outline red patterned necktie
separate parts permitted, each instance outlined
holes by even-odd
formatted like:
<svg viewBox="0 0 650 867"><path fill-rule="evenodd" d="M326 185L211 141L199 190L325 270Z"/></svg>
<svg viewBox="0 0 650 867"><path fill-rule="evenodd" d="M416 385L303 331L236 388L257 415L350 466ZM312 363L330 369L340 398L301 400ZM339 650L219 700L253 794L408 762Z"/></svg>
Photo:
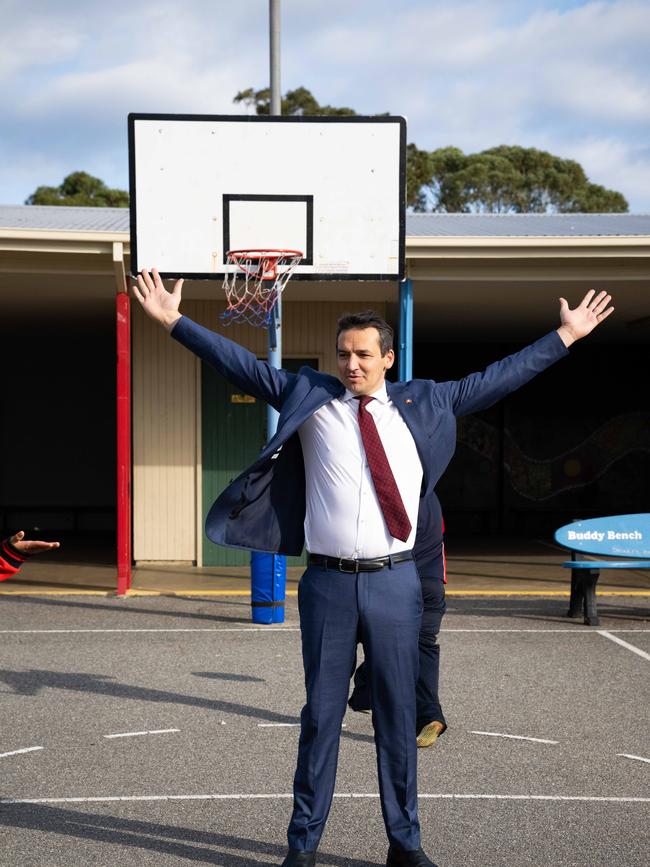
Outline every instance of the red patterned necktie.
<svg viewBox="0 0 650 867"><path fill-rule="evenodd" d="M359 398L358 421L362 439L370 471L381 509L388 529L392 536L402 541L406 541L410 535L412 527L405 508L372 415L367 411L366 406L374 398L366 395Z"/></svg>

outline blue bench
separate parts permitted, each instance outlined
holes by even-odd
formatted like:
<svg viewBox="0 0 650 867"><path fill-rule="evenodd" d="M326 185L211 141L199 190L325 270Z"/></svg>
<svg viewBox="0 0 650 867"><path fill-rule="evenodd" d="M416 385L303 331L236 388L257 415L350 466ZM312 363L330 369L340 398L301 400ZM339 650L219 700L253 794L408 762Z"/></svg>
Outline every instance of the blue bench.
<svg viewBox="0 0 650 867"><path fill-rule="evenodd" d="M631 514L575 521L558 529L555 534L555 541L572 552L572 558L561 565L572 570L570 603L568 617L579 617L582 612L585 625L599 625L596 600L596 586L601 569L650 569L650 550L650 514ZM613 559L585 559L584 554L605 556Z"/></svg>

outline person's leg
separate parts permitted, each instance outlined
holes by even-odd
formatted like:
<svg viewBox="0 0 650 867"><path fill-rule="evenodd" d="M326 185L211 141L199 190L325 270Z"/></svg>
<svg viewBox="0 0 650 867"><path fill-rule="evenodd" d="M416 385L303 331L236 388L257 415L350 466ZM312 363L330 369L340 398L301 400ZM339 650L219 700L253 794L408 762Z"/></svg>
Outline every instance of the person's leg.
<svg viewBox="0 0 650 867"><path fill-rule="evenodd" d="M371 697L382 810L390 845L399 850L416 850L421 846L417 810L417 750L415 742L415 690L418 668L418 638L422 607L422 597L419 577L412 561L378 572L360 574L358 597L361 639L364 646Z"/></svg>
<svg viewBox="0 0 650 867"><path fill-rule="evenodd" d="M359 577L311 565L302 577L299 588L299 605L306 692L306 702L301 714L301 729L296 773L294 780L294 808L287 835L290 848L295 850L316 851L329 811L334 789L342 720L345 713L350 677L356 654L358 618L356 586Z"/></svg>
<svg viewBox="0 0 650 867"><path fill-rule="evenodd" d="M363 712L370 711L371 706L370 691L367 673L367 666L365 660L356 668L353 679L354 683L353 690L348 702L349 707L354 711Z"/></svg>
<svg viewBox="0 0 650 867"><path fill-rule="evenodd" d="M423 612L419 638L419 673L416 692L417 714L417 731L420 732L423 727L434 721L442 723L444 732L446 724L439 697L439 671L440 649L437 639L446 607L444 585L443 581L437 577L421 577L423 597Z"/></svg>

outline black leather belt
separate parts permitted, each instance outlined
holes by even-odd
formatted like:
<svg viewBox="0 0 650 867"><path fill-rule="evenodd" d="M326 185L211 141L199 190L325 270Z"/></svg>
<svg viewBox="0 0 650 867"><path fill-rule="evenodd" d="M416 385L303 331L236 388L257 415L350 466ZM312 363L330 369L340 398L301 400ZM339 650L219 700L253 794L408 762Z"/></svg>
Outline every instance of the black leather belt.
<svg viewBox="0 0 650 867"><path fill-rule="evenodd" d="M308 564L320 566L346 573L370 572L392 567L399 563L414 559L411 551L404 551L396 554L383 557L368 559L353 559L339 558L309 553L308 558Z"/></svg>

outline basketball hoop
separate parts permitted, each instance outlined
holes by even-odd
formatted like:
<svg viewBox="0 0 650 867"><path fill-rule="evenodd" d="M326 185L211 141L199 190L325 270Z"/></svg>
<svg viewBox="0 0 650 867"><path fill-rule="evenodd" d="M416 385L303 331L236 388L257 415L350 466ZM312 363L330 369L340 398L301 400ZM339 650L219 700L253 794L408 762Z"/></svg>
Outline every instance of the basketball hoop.
<svg viewBox="0 0 650 867"><path fill-rule="evenodd" d="M226 255L226 264L232 268L226 273L223 285L228 304L226 310L220 315L225 325L236 323L248 323L256 326L269 327L274 306L296 267L303 257L303 253L295 250L267 249L229 250Z"/></svg>

